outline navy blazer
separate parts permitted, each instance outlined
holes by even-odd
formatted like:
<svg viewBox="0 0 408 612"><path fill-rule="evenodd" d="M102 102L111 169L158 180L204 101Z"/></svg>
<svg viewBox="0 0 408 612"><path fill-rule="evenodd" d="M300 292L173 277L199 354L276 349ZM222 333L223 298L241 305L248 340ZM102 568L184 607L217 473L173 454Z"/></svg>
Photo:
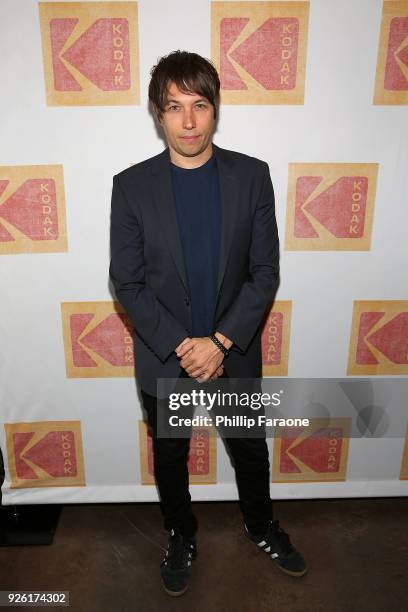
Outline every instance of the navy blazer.
<svg viewBox="0 0 408 612"><path fill-rule="evenodd" d="M123 171L113 177L110 238L111 246L110 277L115 289L117 298L124 308L135 328L136 377L142 389L148 394L157 395L156 378L177 378L182 370L174 350L186 336L191 336L191 305L172 188L169 148L162 152ZM275 215L274 192L267 163L249 156L221 148L213 144L219 175L221 214L221 235L220 258L214 328L232 340L234 344L223 365L230 378L257 378L262 376L261 336L263 317L274 299L279 283L279 241Z"/></svg>

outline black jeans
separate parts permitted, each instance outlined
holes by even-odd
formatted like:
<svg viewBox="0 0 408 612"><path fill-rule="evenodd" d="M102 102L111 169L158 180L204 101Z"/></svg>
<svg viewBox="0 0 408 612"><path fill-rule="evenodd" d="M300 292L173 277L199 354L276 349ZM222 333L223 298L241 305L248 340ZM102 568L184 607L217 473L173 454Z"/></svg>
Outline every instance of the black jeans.
<svg viewBox="0 0 408 612"><path fill-rule="evenodd" d="M141 390L143 405L148 417L148 423L152 430L154 462L154 474L160 497L165 529L178 527L187 538L193 536L198 529L198 522L192 510L189 489L188 459L190 444L190 438L171 438L157 437L157 398L148 394ZM259 535L265 533L269 520L273 519L272 501L270 497L270 469L268 448L266 438L224 438L226 444L233 460L239 497L240 508L246 525L251 532Z"/></svg>

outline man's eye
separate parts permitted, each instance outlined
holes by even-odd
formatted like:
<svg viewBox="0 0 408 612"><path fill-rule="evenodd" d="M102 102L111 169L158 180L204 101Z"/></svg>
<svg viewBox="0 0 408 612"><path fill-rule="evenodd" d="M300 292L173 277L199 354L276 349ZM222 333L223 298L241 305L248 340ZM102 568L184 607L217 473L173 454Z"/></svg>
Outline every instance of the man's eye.
<svg viewBox="0 0 408 612"><path fill-rule="evenodd" d="M178 110L179 107L175 105L171 105L173 106L169 106L168 109L168 110L172 111L174 110Z"/></svg>
<svg viewBox="0 0 408 612"><path fill-rule="evenodd" d="M203 103L198 103L196 106L200 108L206 108L206 105Z"/></svg>

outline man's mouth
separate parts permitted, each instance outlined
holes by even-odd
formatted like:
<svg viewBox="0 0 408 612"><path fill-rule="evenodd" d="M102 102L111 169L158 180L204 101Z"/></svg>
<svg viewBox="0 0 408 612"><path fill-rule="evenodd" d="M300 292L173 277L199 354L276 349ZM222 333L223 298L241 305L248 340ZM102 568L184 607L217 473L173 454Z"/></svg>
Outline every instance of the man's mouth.
<svg viewBox="0 0 408 612"><path fill-rule="evenodd" d="M181 136L181 140L182 139L186 141L190 141L192 142L199 138L199 136L197 135L193 136L189 135L190 136Z"/></svg>

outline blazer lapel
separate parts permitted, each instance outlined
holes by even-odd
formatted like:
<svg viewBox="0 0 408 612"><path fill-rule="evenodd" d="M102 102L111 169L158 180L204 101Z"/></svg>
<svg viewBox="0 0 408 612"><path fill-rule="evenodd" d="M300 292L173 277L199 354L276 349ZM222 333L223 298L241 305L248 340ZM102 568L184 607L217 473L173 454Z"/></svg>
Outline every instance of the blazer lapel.
<svg viewBox="0 0 408 612"><path fill-rule="evenodd" d="M188 294L190 294L178 224L176 209L173 193L171 174L169 149L167 147L156 159L152 172L154 176L153 185L154 198L158 216L161 222L171 254L180 277ZM229 152L213 144L214 153L216 157L218 170L220 191L221 225L220 255L217 290L218 295L225 273L236 221L237 213L238 183L234 168L232 157Z"/></svg>
<svg viewBox="0 0 408 612"><path fill-rule="evenodd" d="M233 160L230 152L212 144L217 161L219 177L221 214L221 234L220 255L217 290L218 295L225 273L237 218L238 180L234 168Z"/></svg>
<svg viewBox="0 0 408 612"><path fill-rule="evenodd" d="M156 164L152 171L154 175L153 188L154 196L158 217L161 221L163 229L165 233L169 249L180 277L187 293L190 294L186 271L185 269L184 258L179 231L175 201L174 200L171 173L169 151L167 147L156 159Z"/></svg>

